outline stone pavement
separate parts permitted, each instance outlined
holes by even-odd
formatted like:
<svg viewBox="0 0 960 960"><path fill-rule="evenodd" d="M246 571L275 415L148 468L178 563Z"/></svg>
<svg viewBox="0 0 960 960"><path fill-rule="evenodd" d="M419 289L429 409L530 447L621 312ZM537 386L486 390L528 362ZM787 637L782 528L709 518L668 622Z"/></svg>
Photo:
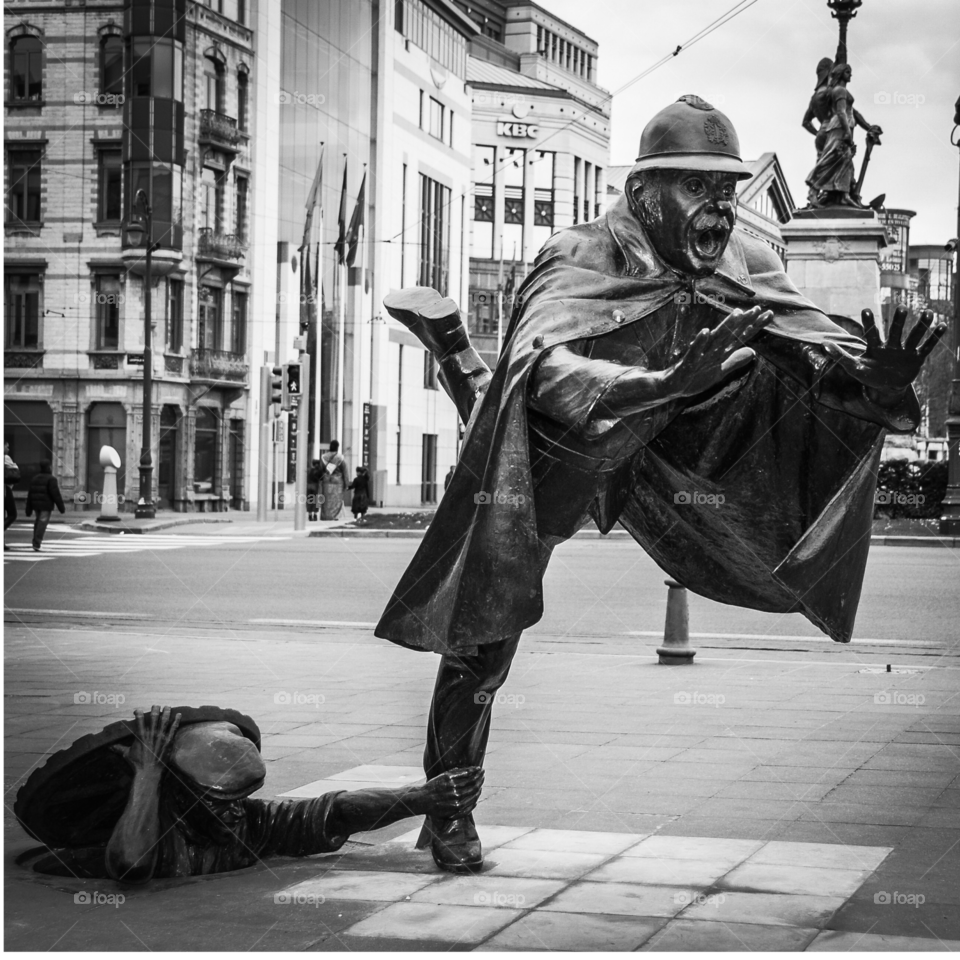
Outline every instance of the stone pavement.
<svg viewBox="0 0 960 960"><path fill-rule="evenodd" d="M149 624L6 624L6 946L11 949L628 949L955 950L960 948L960 661L951 645L827 647L798 653L785 641L730 641L727 648L703 650L693 667L663 667L655 663L654 640L638 639L635 651L586 640L559 644L548 636L527 637L495 707L485 790L476 816L488 855L484 873L467 879L443 875L411 843L418 824L408 821L354 839L337 855L269 862L231 875L154 883L142 889L33 874L13 861L34 846L10 813L17 788L46 755L143 705L216 703L249 712L261 726L268 776L260 796L313 795L338 786L399 782L418 775L424 723L437 658L377 641L368 630L234 630Z"/></svg>

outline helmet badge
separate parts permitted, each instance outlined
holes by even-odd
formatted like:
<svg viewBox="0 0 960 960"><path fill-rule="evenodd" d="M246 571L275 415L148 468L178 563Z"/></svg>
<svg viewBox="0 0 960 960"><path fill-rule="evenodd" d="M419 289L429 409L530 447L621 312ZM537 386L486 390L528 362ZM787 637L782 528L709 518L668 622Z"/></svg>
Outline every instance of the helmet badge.
<svg viewBox="0 0 960 960"><path fill-rule="evenodd" d="M729 133L725 125L714 116L710 116L704 122L704 131L708 141L714 144L726 145L729 140Z"/></svg>

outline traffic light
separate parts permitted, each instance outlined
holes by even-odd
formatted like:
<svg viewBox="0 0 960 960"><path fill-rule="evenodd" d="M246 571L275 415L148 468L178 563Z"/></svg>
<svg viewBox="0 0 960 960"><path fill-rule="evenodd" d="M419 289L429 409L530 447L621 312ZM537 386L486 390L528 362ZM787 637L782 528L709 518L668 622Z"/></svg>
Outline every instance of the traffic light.
<svg viewBox="0 0 960 960"><path fill-rule="evenodd" d="M275 366L271 367L268 396L268 406L282 404L284 391L284 372L285 368L281 366ZM276 409L273 413L277 414Z"/></svg>
<svg viewBox="0 0 960 960"><path fill-rule="evenodd" d="M298 363L288 363L283 367L282 406L283 410L290 410L294 408L293 398L299 399L301 395L301 365Z"/></svg>

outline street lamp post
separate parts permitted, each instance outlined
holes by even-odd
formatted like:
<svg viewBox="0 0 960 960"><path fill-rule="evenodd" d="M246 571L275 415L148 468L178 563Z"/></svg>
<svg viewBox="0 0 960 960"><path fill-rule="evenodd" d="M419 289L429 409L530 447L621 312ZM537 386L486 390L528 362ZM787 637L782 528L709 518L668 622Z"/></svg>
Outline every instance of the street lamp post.
<svg viewBox="0 0 960 960"><path fill-rule="evenodd" d="M144 285L144 331L142 441L139 465L139 495L135 513L137 519L155 519L156 509L152 497L153 465L151 448L152 444L152 268L152 253L157 246L153 240L152 208L146 193L141 189L136 193L135 206L143 209L144 222L130 221L127 225L128 238L139 241L136 235L146 233L146 243Z"/></svg>
<svg viewBox="0 0 960 960"><path fill-rule="evenodd" d="M948 447L948 486L943 502L938 532L943 536L960 536L960 198L958 198L957 267L953 273L954 296L951 338L952 358L952 379L946 424ZM960 97L955 104L954 134L960 133ZM951 143L960 148L960 137L951 135Z"/></svg>

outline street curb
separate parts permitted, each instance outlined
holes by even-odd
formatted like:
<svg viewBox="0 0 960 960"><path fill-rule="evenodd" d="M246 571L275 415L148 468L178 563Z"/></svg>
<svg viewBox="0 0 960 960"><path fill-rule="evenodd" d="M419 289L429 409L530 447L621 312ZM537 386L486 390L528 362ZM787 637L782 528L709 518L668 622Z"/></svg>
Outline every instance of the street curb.
<svg viewBox="0 0 960 960"><path fill-rule="evenodd" d="M375 538L422 539L426 531L416 530L367 530L352 528L338 528L327 530L315 530L309 532L308 537L329 537L371 539ZM960 548L960 538L953 537L885 536L871 536L871 545L896 546ZM571 539L579 540L623 540L632 541L630 534L625 531L614 531L608 534L602 534L598 531L579 531Z"/></svg>
<svg viewBox="0 0 960 960"><path fill-rule="evenodd" d="M83 521L78 525L81 530L119 534L138 534L149 533L187 524L200 523L233 523L232 518L198 518L194 515L182 518L173 518L156 521L148 521L138 526L131 526L122 520L116 523L111 522Z"/></svg>

